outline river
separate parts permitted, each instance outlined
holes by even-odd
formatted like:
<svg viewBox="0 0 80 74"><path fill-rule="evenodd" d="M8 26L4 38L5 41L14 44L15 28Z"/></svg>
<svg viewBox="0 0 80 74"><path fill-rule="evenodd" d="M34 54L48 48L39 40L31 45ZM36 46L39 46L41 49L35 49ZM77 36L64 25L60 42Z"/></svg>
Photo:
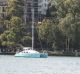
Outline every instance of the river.
<svg viewBox="0 0 80 74"><path fill-rule="evenodd" d="M80 74L80 58L78 57L59 57L53 56L55 57L41 58L21 58L12 56L8 55L10 56L6 55L0 55L0 74Z"/></svg>

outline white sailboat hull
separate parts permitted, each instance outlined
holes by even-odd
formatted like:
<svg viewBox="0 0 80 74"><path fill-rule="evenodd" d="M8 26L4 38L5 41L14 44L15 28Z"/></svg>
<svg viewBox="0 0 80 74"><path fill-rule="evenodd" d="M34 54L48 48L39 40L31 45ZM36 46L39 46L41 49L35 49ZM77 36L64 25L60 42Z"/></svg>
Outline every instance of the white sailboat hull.
<svg viewBox="0 0 80 74"><path fill-rule="evenodd" d="M15 57L19 57L32 58L47 58L48 56L48 54L46 53L26 53L28 54L24 53L17 53L16 52Z"/></svg>

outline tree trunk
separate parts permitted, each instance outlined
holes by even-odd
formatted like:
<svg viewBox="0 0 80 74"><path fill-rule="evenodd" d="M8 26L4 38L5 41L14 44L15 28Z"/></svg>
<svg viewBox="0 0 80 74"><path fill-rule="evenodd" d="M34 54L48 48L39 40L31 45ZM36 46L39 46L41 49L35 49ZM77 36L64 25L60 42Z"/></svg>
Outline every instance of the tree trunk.
<svg viewBox="0 0 80 74"><path fill-rule="evenodd" d="M66 51L69 52L70 45L70 41L69 37L66 36Z"/></svg>
<svg viewBox="0 0 80 74"><path fill-rule="evenodd" d="M66 52L67 50L67 36L66 38Z"/></svg>
<svg viewBox="0 0 80 74"><path fill-rule="evenodd" d="M67 46L68 49L67 50L69 53L70 44L70 40L68 36L67 41L68 39L68 45L67 43L68 47Z"/></svg>

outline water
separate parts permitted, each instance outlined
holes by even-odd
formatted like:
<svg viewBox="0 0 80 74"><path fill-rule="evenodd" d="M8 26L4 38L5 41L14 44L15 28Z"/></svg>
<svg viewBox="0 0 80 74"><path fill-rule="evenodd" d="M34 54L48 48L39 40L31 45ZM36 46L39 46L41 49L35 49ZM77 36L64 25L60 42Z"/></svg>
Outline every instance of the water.
<svg viewBox="0 0 80 74"><path fill-rule="evenodd" d="M12 56L6 56L0 55L0 74L80 74L80 58L78 57L56 57L42 58L19 58Z"/></svg>

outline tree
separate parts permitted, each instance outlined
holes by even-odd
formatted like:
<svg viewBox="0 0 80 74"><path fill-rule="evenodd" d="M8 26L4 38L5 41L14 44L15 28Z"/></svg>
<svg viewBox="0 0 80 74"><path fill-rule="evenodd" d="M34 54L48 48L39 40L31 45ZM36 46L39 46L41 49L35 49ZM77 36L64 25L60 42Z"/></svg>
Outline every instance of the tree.
<svg viewBox="0 0 80 74"><path fill-rule="evenodd" d="M11 46L15 44L15 41L16 37L15 33L14 33L11 31L5 31L4 33L0 35L0 39L2 46Z"/></svg>
<svg viewBox="0 0 80 74"><path fill-rule="evenodd" d="M51 29L52 25L51 23L53 23L48 19L44 19L42 23L39 27L39 35L40 39L46 43L46 47L49 46L47 45L53 41L52 38L53 40L52 33L52 27Z"/></svg>
<svg viewBox="0 0 80 74"><path fill-rule="evenodd" d="M5 28L4 27L4 20L2 19L0 19L0 34L3 33Z"/></svg>
<svg viewBox="0 0 80 74"><path fill-rule="evenodd" d="M46 17L55 17L55 19L57 15L55 14L57 14L56 11L57 11L55 2L51 2L53 3L49 2L48 7L46 14Z"/></svg>
<svg viewBox="0 0 80 74"><path fill-rule="evenodd" d="M75 36L79 36L79 35L77 35L79 31L77 31L76 27L77 28L77 24L80 21L79 16L80 15L80 9L79 8L80 7L80 1L79 0L65 0L65 1L63 1L63 4L59 4L58 13L59 14L59 28L61 28L62 32L63 32L66 38L66 49L67 51L70 51L70 48L73 48L74 49L74 46L77 46L77 45L74 45L75 42L72 41L76 41L76 39ZM75 34L75 32L77 33ZM79 47L79 44L78 47ZM60 13L60 14L59 14ZM77 31L77 32L76 31ZM79 41L78 41L79 42ZM77 44L78 44L78 43ZM75 49L76 49L76 48Z"/></svg>
<svg viewBox="0 0 80 74"><path fill-rule="evenodd" d="M12 46L16 44L16 45L20 44L21 40L23 37L23 20L22 22L23 15L24 11L23 13L24 9L23 11L24 4L24 1L22 0L7 0L7 5L8 3L6 11L7 13L7 18L5 19L0 19L0 45L3 46L8 46L8 47Z"/></svg>
<svg viewBox="0 0 80 74"><path fill-rule="evenodd" d="M20 41L23 36L23 32L22 28L23 30L22 20L18 17L12 17L10 21L8 22L9 21L5 21L8 23L5 23L7 28L0 36L1 36L2 44L3 45L8 43L6 42L11 43L9 42L13 43L15 42L15 43L19 44Z"/></svg>
<svg viewBox="0 0 80 74"><path fill-rule="evenodd" d="M75 27L74 29L73 16L70 12L69 14L67 14L65 18L62 18L60 22L59 27L64 34L66 38L66 50L69 51L70 45L69 47L71 39L74 37Z"/></svg>
<svg viewBox="0 0 80 74"><path fill-rule="evenodd" d="M10 23L11 27L20 28L22 24L22 19L18 17L14 16L10 19Z"/></svg>
<svg viewBox="0 0 80 74"><path fill-rule="evenodd" d="M79 35L80 37L79 32L79 27L80 29L79 24L80 18L79 20L80 16L80 1L78 0L51 0L51 4L49 6L48 13L50 13L49 17L53 17L52 16L55 11L56 15L53 15L57 17L50 19L50 21L53 21L55 22L56 26L55 24L53 28L52 26L53 36L53 40L54 38L53 44L53 48L54 46L56 50L58 47L60 48L58 49L63 48L59 46L62 46L63 45L65 50L65 47L67 51L70 51L71 49L76 50L74 49L79 49L80 47L79 46L80 44ZM57 19L57 21L54 21L55 20L53 19ZM60 41L61 38L62 41ZM53 23L52 24L53 26ZM62 45L59 45L60 44Z"/></svg>
<svg viewBox="0 0 80 74"><path fill-rule="evenodd" d="M22 17L23 15L23 13L24 9L23 11L24 7L23 9L24 5L24 1L22 0L7 0L8 5L7 10L6 10L9 18L11 18L13 16Z"/></svg>
<svg viewBox="0 0 80 74"><path fill-rule="evenodd" d="M17 38L16 37L16 41L18 44L23 36L23 26L21 18L17 17L12 17L11 21L10 19L10 24L11 30L15 33Z"/></svg>
<svg viewBox="0 0 80 74"><path fill-rule="evenodd" d="M32 45L32 38L29 36L23 36L23 38L21 40L21 44L24 46L31 47Z"/></svg>

